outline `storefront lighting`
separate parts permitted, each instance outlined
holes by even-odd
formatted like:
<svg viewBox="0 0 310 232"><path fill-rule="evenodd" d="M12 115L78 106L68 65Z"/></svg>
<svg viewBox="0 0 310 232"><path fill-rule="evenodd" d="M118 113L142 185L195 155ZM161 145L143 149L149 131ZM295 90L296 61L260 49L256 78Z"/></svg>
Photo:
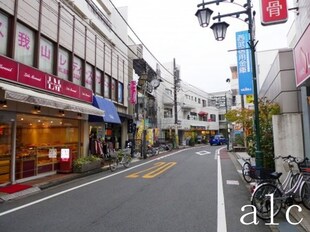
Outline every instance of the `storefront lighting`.
<svg viewBox="0 0 310 232"><path fill-rule="evenodd" d="M65 116L65 114L64 110L59 110L59 113L61 116Z"/></svg>
<svg viewBox="0 0 310 232"><path fill-rule="evenodd" d="M41 111L41 107L36 105L34 107L36 113L40 113Z"/></svg>
<svg viewBox="0 0 310 232"><path fill-rule="evenodd" d="M5 100L1 101L0 100L0 104L1 104L3 108L7 108L8 106L7 105L7 101Z"/></svg>

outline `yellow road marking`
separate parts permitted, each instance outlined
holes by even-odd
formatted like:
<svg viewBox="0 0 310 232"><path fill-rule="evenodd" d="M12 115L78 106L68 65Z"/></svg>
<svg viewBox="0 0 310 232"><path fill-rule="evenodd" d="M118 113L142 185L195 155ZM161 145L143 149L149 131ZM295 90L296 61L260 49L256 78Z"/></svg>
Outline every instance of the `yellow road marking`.
<svg viewBox="0 0 310 232"><path fill-rule="evenodd" d="M147 169L143 170L139 172L133 173L125 177L128 178L136 178L140 177L140 174L145 173L146 173L146 174L141 177L146 179L153 178L157 176L170 168L176 164L176 162L167 162L169 163L163 162L157 162L159 163L155 163L154 166L151 167ZM147 173L145 172L149 172ZM152 170L154 171L151 171Z"/></svg>
<svg viewBox="0 0 310 232"><path fill-rule="evenodd" d="M157 176L161 174L165 171L167 170L176 164L176 162L170 162L166 163L165 165L163 165L157 169L153 171L148 173L143 176L142 177L147 179L156 177Z"/></svg>
<svg viewBox="0 0 310 232"><path fill-rule="evenodd" d="M161 166L165 164L165 162L158 162L154 164L155 165L147 169L143 170L139 172L133 173L125 177L128 178L138 178L139 176L139 174L143 173L156 168L156 169Z"/></svg>

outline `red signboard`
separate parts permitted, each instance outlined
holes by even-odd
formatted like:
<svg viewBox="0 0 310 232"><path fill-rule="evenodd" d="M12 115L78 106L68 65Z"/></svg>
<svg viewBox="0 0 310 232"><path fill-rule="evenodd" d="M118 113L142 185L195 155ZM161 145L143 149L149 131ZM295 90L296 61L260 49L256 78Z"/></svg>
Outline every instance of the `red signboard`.
<svg viewBox="0 0 310 232"><path fill-rule="evenodd" d="M19 67L19 77L18 81L24 84L35 87L43 89L45 89L45 73L30 67L22 64L20 64Z"/></svg>
<svg viewBox="0 0 310 232"><path fill-rule="evenodd" d="M288 15L287 0L261 0L261 24L265 26L275 24L284 23L288 20Z"/></svg>
<svg viewBox="0 0 310 232"><path fill-rule="evenodd" d="M83 87L81 85L80 88L80 94L79 98L82 100L89 102L92 102L93 100L93 94L91 90Z"/></svg>
<svg viewBox="0 0 310 232"><path fill-rule="evenodd" d="M90 89L80 86L66 80L64 80L53 75L45 73L32 67L24 65L0 55L0 79L5 79L18 82L29 86L41 89L61 95L77 99L86 102L92 103L93 93Z"/></svg>
<svg viewBox="0 0 310 232"><path fill-rule="evenodd" d="M0 78L8 79L13 81L17 81L17 75L18 67L18 63L17 63L14 61L2 56L0 56Z"/></svg>
<svg viewBox="0 0 310 232"><path fill-rule="evenodd" d="M310 75L310 42L309 44L310 38L310 27L309 25L307 29L299 41L294 49L294 56L295 68L296 80L296 84L297 88L299 86L307 80L309 79Z"/></svg>

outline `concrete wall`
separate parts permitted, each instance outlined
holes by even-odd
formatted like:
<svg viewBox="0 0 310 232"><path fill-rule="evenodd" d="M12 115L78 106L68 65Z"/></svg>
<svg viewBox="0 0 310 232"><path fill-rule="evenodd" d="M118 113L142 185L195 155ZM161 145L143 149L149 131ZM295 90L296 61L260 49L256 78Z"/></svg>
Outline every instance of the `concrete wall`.
<svg viewBox="0 0 310 232"><path fill-rule="evenodd" d="M278 53L273 62L267 76L264 81L261 87L259 94L260 98L266 97L269 101L277 102L280 106L281 110L281 114L292 113L301 113L301 107L299 102L300 94L300 90L296 88L295 79L294 65L293 58L293 53L292 49L280 49Z"/></svg>
<svg viewBox="0 0 310 232"><path fill-rule="evenodd" d="M294 114L290 114L274 115L272 119L273 127L274 151L275 156L279 155L284 156L291 155L303 158L304 157L303 140L302 116L299 112ZM277 159L275 163L276 163L276 169L277 171L285 173L286 170L283 167L283 163L282 159Z"/></svg>

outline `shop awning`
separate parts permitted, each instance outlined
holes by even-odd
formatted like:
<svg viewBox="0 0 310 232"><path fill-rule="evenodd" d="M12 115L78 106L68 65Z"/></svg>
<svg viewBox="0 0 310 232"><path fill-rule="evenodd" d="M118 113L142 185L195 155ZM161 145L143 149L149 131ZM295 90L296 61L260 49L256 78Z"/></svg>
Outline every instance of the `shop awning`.
<svg viewBox="0 0 310 232"><path fill-rule="evenodd" d="M63 110L71 111L84 114L88 114L102 116L104 113L104 111L93 106L89 104L54 96L52 95L39 92L27 88L23 88L15 85L0 82L0 87L5 91L4 98L10 100L31 104L35 105L42 106Z"/></svg>
<svg viewBox="0 0 310 232"><path fill-rule="evenodd" d="M203 111L201 111L197 114L200 116L204 116L208 115L208 113Z"/></svg>
<svg viewBox="0 0 310 232"><path fill-rule="evenodd" d="M120 119L116 108L113 102L102 97L98 96L94 96L93 99L93 105L98 108L105 111L105 114L101 116L103 117L94 116L90 115L89 117L89 121L92 122L100 122L105 121L103 122L110 123L121 124L121 120Z"/></svg>

